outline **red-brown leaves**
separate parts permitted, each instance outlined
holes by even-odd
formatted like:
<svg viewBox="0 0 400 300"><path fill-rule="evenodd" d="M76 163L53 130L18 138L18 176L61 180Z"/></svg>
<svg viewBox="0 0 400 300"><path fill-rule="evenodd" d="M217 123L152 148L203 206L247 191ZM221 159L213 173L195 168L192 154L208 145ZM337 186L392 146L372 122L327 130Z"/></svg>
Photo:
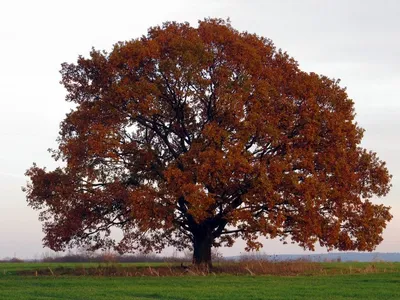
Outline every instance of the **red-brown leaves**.
<svg viewBox="0 0 400 300"><path fill-rule="evenodd" d="M233 238L242 237L247 241L248 250L261 248L257 236L289 238L306 248L313 248L316 242L329 248L371 250L381 241L381 234L391 216L387 207L369 202L372 197L386 195L390 188L390 176L383 162L373 153L359 147L363 132L354 121L353 102L336 80L299 70L297 62L285 53L276 50L271 41L251 34L238 32L221 20L212 19L199 22L199 28L191 28L189 24L169 23L150 29L146 37L116 44L110 54L93 50L88 58L80 57L76 64L62 64L62 81L68 92L67 99L78 105L61 124L58 150L54 156L66 161L67 167L50 172L34 166L26 173L32 180L26 189L29 206L42 211L46 245L58 250L68 245L91 244L94 248L114 245L120 252L140 248L147 251L160 250L167 244L182 248L194 241L203 245L199 238L203 237L209 245L233 244ZM108 237L112 226L119 227L125 235L119 245Z"/></svg>

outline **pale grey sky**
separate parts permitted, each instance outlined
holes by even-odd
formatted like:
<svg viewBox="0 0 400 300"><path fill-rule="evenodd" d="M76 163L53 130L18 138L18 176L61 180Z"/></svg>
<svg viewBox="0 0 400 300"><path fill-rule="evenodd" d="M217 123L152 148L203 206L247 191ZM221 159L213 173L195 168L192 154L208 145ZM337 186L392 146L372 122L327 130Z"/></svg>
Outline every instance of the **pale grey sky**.
<svg viewBox="0 0 400 300"><path fill-rule="evenodd" d="M284 0L280 1L260 0L144 1L113 0L77 1L13 0L0 3L0 225L0 258L15 256L26 258L38 257L49 249L42 249L41 240L43 236L36 212L27 207L21 188L26 182L24 171L34 163L54 169L55 164L46 150L55 147L60 122L69 110L68 104L64 101L65 91L59 83L60 78L59 71L61 62L75 62L79 54L87 55L92 47L108 50L118 41L136 38L146 33L148 28L166 21L187 21L196 26L198 20L207 17L230 18L233 27L241 31L249 31L272 39L277 47L286 51L298 61L301 69L341 79L341 85L347 87L349 96L355 101L358 122L366 131L363 144L366 148L376 151L381 159L385 160L393 177L391 193L385 198L376 201L392 206L393 219L384 233L385 240L376 250L383 252L400 252L400 205L397 200L400 195L400 145L399 141L400 117L400 39L400 1L380 0L373 1L359 0ZM266 241L262 250L269 254L286 253L302 253L302 249L294 245L283 245L278 241ZM234 248L221 250L226 255L236 255L243 251L243 245L239 242ZM317 248L317 253L322 253L323 249Z"/></svg>

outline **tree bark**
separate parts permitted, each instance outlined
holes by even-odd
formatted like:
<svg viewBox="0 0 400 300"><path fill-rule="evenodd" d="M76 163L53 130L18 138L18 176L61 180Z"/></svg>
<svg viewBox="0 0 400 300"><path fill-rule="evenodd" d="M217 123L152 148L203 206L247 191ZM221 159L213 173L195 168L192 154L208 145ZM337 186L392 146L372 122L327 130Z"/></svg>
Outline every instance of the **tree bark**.
<svg viewBox="0 0 400 300"><path fill-rule="evenodd" d="M210 269L212 268L211 250L213 239L211 234L207 232L199 232L195 234L194 233L193 247L194 251L193 256L193 264L200 267Z"/></svg>

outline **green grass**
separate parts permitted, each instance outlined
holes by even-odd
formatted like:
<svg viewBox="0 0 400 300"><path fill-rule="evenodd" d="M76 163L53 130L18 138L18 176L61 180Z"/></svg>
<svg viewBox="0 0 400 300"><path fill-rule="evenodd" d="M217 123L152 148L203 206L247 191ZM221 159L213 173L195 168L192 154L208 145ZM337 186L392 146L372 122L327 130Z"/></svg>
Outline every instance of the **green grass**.
<svg viewBox="0 0 400 300"><path fill-rule="evenodd" d="M17 270L48 267L49 264L0 264L1 271L0 276L0 299L91 299L217 299L366 299L400 299L400 264L374 263L374 270L369 263L323 263L325 274L317 274L310 276L245 276L223 275L160 277L101 277L79 276L22 276L16 275ZM49 266L82 267L98 266L98 264L60 264L56 263Z"/></svg>

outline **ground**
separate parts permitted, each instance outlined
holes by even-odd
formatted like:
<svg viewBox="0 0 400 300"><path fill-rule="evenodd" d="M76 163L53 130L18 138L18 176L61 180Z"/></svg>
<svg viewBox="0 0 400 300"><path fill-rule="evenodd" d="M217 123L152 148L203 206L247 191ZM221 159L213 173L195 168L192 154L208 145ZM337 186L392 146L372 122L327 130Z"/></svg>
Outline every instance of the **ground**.
<svg viewBox="0 0 400 300"><path fill-rule="evenodd" d="M241 275L213 273L207 275L198 273L184 274L172 276L157 276L155 272L152 276L116 276L58 275L56 270L69 268L81 271L91 268L97 268L99 264L40 264L0 264L0 299L44 299L48 300L55 299L131 299L241 299L400 299L400 263L324 263L310 269L303 274L289 275L251 275L250 273ZM166 265L154 264L124 264L115 266L119 268L157 269ZM40 275L42 270L50 268L55 275ZM101 265L103 269L107 266Z"/></svg>

